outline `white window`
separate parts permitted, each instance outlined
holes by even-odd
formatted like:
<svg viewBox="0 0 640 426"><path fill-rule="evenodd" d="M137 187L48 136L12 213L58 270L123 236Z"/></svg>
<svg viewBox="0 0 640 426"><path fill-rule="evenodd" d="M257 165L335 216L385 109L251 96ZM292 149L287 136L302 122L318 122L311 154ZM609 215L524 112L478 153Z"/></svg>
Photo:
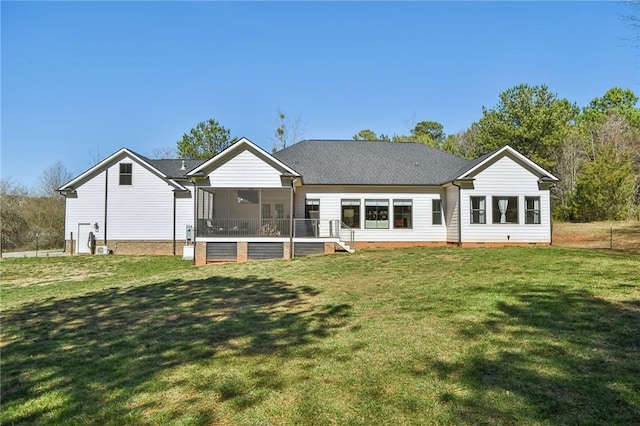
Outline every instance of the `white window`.
<svg viewBox="0 0 640 426"><path fill-rule="evenodd" d="M120 163L119 166L119 185L132 185L132 163Z"/></svg>
<svg viewBox="0 0 640 426"><path fill-rule="evenodd" d="M525 224L541 224L540 213L540 197L525 197Z"/></svg>
<svg viewBox="0 0 640 426"><path fill-rule="evenodd" d="M518 224L518 197L498 196L494 196L492 199L492 210L493 214L492 216L494 224Z"/></svg>
<svg viewBox="0 0 640 426"><path fill-rule="evenodd" d="M471 224L486 224L486 197L482 196L470 196L471 206Z"/></svg>
<svg viewBox="0 0 640 426"><path fill-rule="evenodd" d="M341 201L341 219L343 223L351 228L360 228L360 213L361 201L357 199L345 199Z"/></svg>
<svg viewBox="0 0 640 426"><path fill-rule="evenodd" d="M305 202L305 218L310 219L319 219L319 214L320 200L318 199L306 199Z"/></svg>
<svg viewBox="0 0 640 426"><path fill-rule="evenodd" d="M412 200L393 200L394 211L394 228L401 228L412 229Z"/></svg>
<svg viewBox="0 0 640 426"><path fill-rule="evenodd" d="M441 200L439 199L433 199L432 202L432 224L435 225L441 225L442 223L442 207Z"/></svg>
<svg viewBox="0 0 640 426"><path fill-rule="evenodd" d="M389 229L389 200L365 200L365 229Z"/></svg>

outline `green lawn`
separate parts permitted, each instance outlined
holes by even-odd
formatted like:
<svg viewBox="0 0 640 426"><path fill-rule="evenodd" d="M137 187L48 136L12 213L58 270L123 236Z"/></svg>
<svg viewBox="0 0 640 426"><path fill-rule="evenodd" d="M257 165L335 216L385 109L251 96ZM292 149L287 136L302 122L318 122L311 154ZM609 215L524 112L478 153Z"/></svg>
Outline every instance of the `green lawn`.
<svg viewBox="0 0 640 426"><path fill-rule="evenodd" d="M196 268L176 258L107 256L2 260L1 424L158 424L195 425L222 424L362 424L527 424L532 425L637 424L640 417L640 255L547 247L486 249L422 248L386 250L361 250L356 253Z"/></svg>

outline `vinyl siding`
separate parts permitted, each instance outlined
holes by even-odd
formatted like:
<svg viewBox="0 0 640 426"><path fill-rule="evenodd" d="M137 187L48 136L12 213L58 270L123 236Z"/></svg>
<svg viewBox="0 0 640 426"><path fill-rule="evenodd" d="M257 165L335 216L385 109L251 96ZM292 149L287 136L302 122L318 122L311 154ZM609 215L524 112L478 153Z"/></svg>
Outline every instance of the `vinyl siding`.
<svg viewBox="0 0 640 426"><path fill-rule="evenodd" d="M550 199L548 190L540 190L538 186L538 176L508 156L504 156L474 176L474 189L462 189L461 194L461 204L462 236L463 242L535 242L546 243L550 242ZM518 224L493 224L492 196L499 196L518 197ZM471 224L470 203L470 196L486 196L486 224ZM525 196L540 197L541 209L541 224L525 224Z"/></svg>
<svg viewBox="0 0 640 426"><path fill-rule="evenodd" d="M458 187L451 186L446 189L445 206L442 207L445 209L445 219L447 227L446 236L447 241L453 243L458 243L459 233L459 212L458 191Z"/></svg>
<svg viewBox="0 0 640 426"><path fill-rule="evenodd" d="M78 235L78 224L83 223L98 224L99 228L98 233L94 232L99 243L104 239L104 194L106 173L103 171L77 187L75 196L70 196L66 197L65 206L65 239L70 241L73 232L73 239L77 241Z"/></svg>
<svg viewBox="0 0 640 426"><path fill-rule="evenodd" d="M176 240L179 242L184 242L185 238L186 226L189 225L193 226L194 212L193 202L194 202L192 185L185 184L189 190L189 194L176 193Z"/></svg>
<svg viewBox="0 0 640 426"><path fill-rule="evenodd" d="M310 186L297 189L295 201L295 218L304 218L305 199L320 199L320 218L322 226L328 226L328 220L341 220L341 199L361 199L360 215L362 228L355 228L355 241L372 241L376 242L389 241L418 241L437 242L446 241L446 225L432 225L432 210L431 199L440 198L441 188L409 187L386 187ZM390 229L364 229L365 199L380 199L389 200L390 222ZM412 229L393 229L393 200L412 200ZM322 228L319 232L328 231Z"/></svg>
<svg viewBox="0 0 640 426"><path fill-rule="evenodd" d="M134 239L153 240L171 240L173 236L173 188L165 181L141 165L126 157L109 167L109 184L107 222L109 239L128 240ZM132 163L132 185L119 185L119 163Z"/></svg>
<svg viewBox="0 0 640 426"><path fill-rule="evenodd" d="M209 176L212 187L217 187L250 188L254 187L267 188L282 188L283 184L280 177L281 173L276 169L250 151L245 150L227 161L211 172Z"/></svg>

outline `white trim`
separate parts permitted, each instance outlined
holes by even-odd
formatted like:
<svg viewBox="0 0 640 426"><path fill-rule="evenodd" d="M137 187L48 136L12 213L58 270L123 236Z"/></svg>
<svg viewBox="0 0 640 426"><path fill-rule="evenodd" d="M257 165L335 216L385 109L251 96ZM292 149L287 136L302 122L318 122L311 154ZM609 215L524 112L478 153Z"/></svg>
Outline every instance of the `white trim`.
<svg viewBox="0 0 640 426"><path fill-rule="evenodd" d="M230 155L246 146L255 151L267 161L278 166L278 168L282 169L296 177L300 177L300 174L272 156L261 148L254 144L246 138L242 137L239 140L199 166L187 173L187 177L191 177L203 171L213 167L216 164L224 161L224 158Z"/></svg>
<svg viewBox="0 0 640 426"><path fill-rule="evenodd" d="M462 174L457 177L454 181L465 178L472 174L479 169L483 167L487 164L495 160L499 156L506 152L507 152L516 157L516 159L524 163L531 168L537 171L542 177L546 177L554 181L559 181L559 179L508 145L506 145L488 157Z"/></svg>
<svg viewBox="0 0 640 426"><path fill-rule="evenodd" d="M155 167L150 164L134 152L126 148L121 148L121 149L95 165L80 175L57 189L57 191L61 192L72 189L73 185L91 175L104 168L113 162L120 156L127 155L144 167L150 170L151 172L168 181L170 185L177 189L186 191L187 188L170 178Z"/></svg>

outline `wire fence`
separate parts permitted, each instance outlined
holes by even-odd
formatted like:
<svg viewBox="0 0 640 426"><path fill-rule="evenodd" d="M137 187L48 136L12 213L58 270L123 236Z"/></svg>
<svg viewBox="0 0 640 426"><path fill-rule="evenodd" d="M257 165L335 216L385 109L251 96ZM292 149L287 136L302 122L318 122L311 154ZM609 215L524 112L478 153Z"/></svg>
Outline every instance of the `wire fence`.
<svg viewBox="0 0 640 426"><path fill-rule="evenodd" d="M618 222L614 223L560 223L554 225L554 233L553 244L560 246L577 247L595 249L621 251L635 253L640 253L640 222Z"/></svg>

